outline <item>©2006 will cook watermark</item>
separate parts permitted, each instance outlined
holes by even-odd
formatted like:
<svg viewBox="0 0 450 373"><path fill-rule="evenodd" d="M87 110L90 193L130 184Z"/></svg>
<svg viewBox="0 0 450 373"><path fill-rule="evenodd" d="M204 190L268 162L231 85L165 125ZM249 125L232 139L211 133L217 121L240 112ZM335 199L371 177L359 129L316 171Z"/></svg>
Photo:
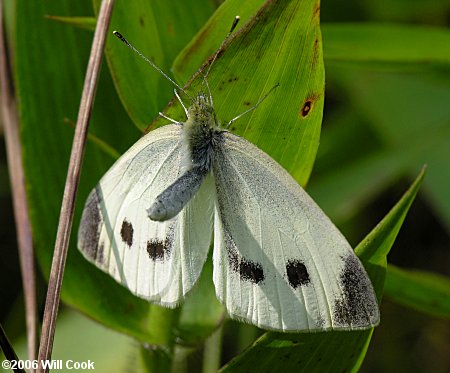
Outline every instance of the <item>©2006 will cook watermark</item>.
<svg viewBox="0 0 450 373"><path fill-rule="evenodd" d="M15 371L20 369L28 371L32 369L34 370L38 369L40 363L42 368L47 369L52 371L83 370L95 370L95 362L90 360L82 361L69 360L45 360L41 361L35 360L2 360L2 368L6 370L6 369L10 369Z"/></svg>

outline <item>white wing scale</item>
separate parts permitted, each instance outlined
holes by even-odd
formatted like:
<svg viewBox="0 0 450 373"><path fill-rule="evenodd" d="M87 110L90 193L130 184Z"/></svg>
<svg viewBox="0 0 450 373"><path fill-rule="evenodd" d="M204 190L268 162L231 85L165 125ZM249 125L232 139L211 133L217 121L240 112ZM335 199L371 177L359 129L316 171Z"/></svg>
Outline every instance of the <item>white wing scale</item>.
<svg viewBox="0 0 450 373"><path fill-rule="evenodd" d="M87 259L112 276L136 295L166 306L174 306L180 302L197 281L206 258L211 239L214 188L211 175L207 177L198 192L179 214L172 219L162 222L155 222L148 218L147 210L162 191L179 177L180 163L182 159L180 139L182 129L181 125L168 125L154 131L142 138L121 157L109 170L90 194L84 209L78 236L78 246Z"/></svg>
<svg viewBox="0 0 450 373"><path fill-rule="evenodd" d="M214 244L214 279L217 295L224 304L232 317L246 320L263 328L287 331L339 329L361 329L376 325L379 321L379 312L374 292L364 268L343 236L316 204L285 170L267 155L246 140L226 132L222 146L215 154L214 172L217 195L215 211Z"/></svg>

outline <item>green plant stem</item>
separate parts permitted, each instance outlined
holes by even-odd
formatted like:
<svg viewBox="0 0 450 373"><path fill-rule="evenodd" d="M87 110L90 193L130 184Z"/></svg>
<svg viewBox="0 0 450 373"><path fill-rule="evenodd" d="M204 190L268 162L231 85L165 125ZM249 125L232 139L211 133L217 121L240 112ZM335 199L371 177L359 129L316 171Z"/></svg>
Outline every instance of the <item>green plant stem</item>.
<svg viewBox="0 0 450 373"><path fill-rule="evenodd" d="M180 313L180 309L170 309L151 304L149 311L149 324L148 328L151 332L151 336L147 344L143 344L141 348L141 354L142 364L146 372L169 372L173 364L174 356L175 335L174 331L178 322Z"/></svg>
<svg viewBox="0 0 450 373"><path fill-rule="evenodd" d="M218 329L214 331L212 335L206 340L204 345L203 366L203 373L210 373L217 372L220 366L221 362L222 339L223 335L223 323Z"/></svg>
<svg viewBox="0 0 450 373"><path fill-rule="evenodd" d="M172 363L171 372L174 373L187 373L188 371L188 358L192 353L195 349L188 347L177 345L174 349L174 353Z"/></svg>

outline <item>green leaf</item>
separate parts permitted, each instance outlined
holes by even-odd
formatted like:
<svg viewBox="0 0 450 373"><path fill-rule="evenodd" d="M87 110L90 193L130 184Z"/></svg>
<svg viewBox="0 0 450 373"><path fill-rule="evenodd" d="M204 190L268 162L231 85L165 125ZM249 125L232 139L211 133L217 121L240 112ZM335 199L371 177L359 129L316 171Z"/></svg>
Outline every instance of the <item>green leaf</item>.
<svg viewBox="0 0 450 373"><path fill-rule="evenodd" d="M330 170L316 178L312 179L309 185L309 194L313 197L332 220L339 221L344 221L356 215L371 200L383 190L387 187L391 185L406 173L408 164L410 158L407 154L403 154L399 151L390 151L386 150L365 154L346 163L343 163L337 168Z"/></svg>
<svg viewBox="0 0 450 373"><path fill-rule="evenodd" d="M435 23L446 24L446 20L445 15L449 4L448 0L441 1L405 0L397 0L394 2L389 3L389 7L384 3L377 0L368 0L361 4L372 18L379 19L385 21L391 21L417 23ZM354 3L349 3L348 7L354 5ZM336 4L336 8L341 4ZM347 14L342 15L346 18Z"/></svg>
<svg viewBox="0 0 450 373"><path fill-rule="evenodd" d="M368 330L347 332L325 332L317 333L287 334L267 332L243 353L234 359L220 371L225 372L245 371L252 372L290 372L357 371L364 358L373 332L373 328ZM398 232L423 180L424 171L423 169L415 181L395 206L386 216L354 250L366 268L380 302L382 295L387 263L386 257L393 244Z"/></svg>
<svg viewBox="0 0 450 373"><path fill-rule="evenodd" d="M65 367L65 362L70 360L79 362L89 360L94 362L95 372L121 373L129 371L138 372L137 349L137 345L133 339L125 335L104 327L77 312L73 310L62 307L58 317L58 322L55 335L54 347L52 353L52 360L62 360L64 368L59 371L69 371ZM27 356L27 346L25 336L13 342L17 347L18 354L23 357ZM58 369L53 369L50 371L58 371Z"/></svg>
<svg viewBox="0 0 450 373"><path fill-rule="evenodd" d="M371 279L379 301L381 301L387 265L387 256L395 240L408 211L424 179L426 167L423 167L420 173L411 186L396 205L385 217L354 250L363 263Z"/></svg>
<svg viewBox="0 0 450 373"><path fill-rule="evenodd" d="M213 273L212 260L211 255L203 269L198 283L186 299L181 308L181 312L179 321L176 332L177 336L180 340L180 343L190 345L197 344L219 327L225 316L225 310L216 297L212 277Z"/></svg>
<svg viewBox="0 0 450 373"><path fill-rule="evenodd" d="M278 1L268 1L236 32L211 70L208 80L212 93L218 118L225 123L248 109L279 82L279 87L255 110L233 123L231 130L251 141L277 161L293 175L301 185L305 185L311 172L318 146L324 99L324 72L321 37L319 25L319 9L316 1L295 1L282 0ZM215 35L211 35L211 41L206 44L204 38L209 35L206 30L215 29L217 21L223 22L222 15L211 19L205 28L182 54L175 67L175 71L183 75L182 65L191 65L191 58L195 61L193 51L198 49L211 51L211 42L216 49L218 44ZM170 107L166 114L176 119L183 120L184 115L179 107ZM234 10L238 1L234 0L223 4L219 11L225 14L232 14L226 7L230 6ZM197 88L202 82L202 76L198 76L190 85ZM260 1L247 1L244 6L257 5ZM311 109L306 113L305 105ZM163 121L157 121L156 125L160 125Z"/></svg>
<svg viewBox="0 0 450 373"><path fill-rule="evenodd" d="M187 1L179 0L169 4L163 0L148 1L144 0L136 0L131 2L116 2L111 22L110 30L117 30L142 53L150 59L165 72L169 74L172 63L176 56L214 11L214 1ZM125 47L117 38L110 34L106 47L106 54L109 67L118 93L128 113L139 129L144 130L173 96L173 87L162 75L155 71L147 63ZM95 6L99 8L100 0L94 0Z"/></svg>
<svg viewBox="0 0 450 373"><path fill-rule="evenodd" d="M388 268L385 287L385 295L393 301L403 305L434 316L450 319L450 280L448 277L425 271L402 269L390 264Z"/></svg>
<svg viewBox="0 0 450 373"><path fill-rule="evenodd" d="M310 193L330 216L339 221L344 221L354 216L380 193L404 176L413 177L415 170L424 163L429 164L429 173L426 182L427 199L441 217L441 221L449 227L450 217L450 195L447 190L449 181L448 172L450 156L450 141L449 110L450 91L447 78L448 72L450 32L446 29L418 26L375 24L329 24L324 26L324 54L327 65L327 86L334 88L333 96L342 102L342 107L348 114L345 121L332 122L327 116L321 143L330 145L326 148L320 147L316 169L321 170L320 175L313 177L310 186ZM345 150L339 144L348 144L348 139L357 139L350 148L354 152L344 159ZM358 131L343 131L352 120L359 123ZM337 126L348 138L340 142L335 135ZM372 142L360 140L363 132L372 136ZM342 159L339 164L332 162L337 158ZM344 65L340 62L353 62ZM360 149L358 154L354 148Z"/></svg>
<svg viewBox="0 0 450 373"><path fill-rule="evenodd" d="M46 18L50 20L56 21L67 24L75 26L79 28L85 29L87 30L94 31L95 30L96 22L96 18L92 17L67 17L51 15L47 15Z"/></svg>
<svg viewBox="0 0 450 373"><path fill-rule="evenodd" d="M37 257L45 276L49 274L54 243L70 150L74 131L68 123L75 123L88 56L92 41L92 33L46 19L45 14L86 14L86 9L91 9L91 1L81 1L74 4L68 1L54 1L45 3L23 2L17 4L17 47L15 64L17 93L20 98L20 116L27 188ZM112 164L111 149L117 149L121 154L139 138L140 133L132 123L119 101L105 65L102 70L90 127L90 138L95 140L87 143L70 247L66 264L62 293L63 301L109 327L144 341L169 345L174 341L173 325L177 323L179 311L160 308L134 296L110 277L97 269L83 258L76 247L76 233L83 206L89 192ZM204 318L209 328L204 327L202 331L209 334L215 327L211 319ZM116 40L123 54L131 53ZM180 332L180 338L189 339ZM195 338L200 338L200 331ZM214 317L220 318L217 312Z"/></svg>
<svg viewBox="0 0 450 373"><path fill-rule="evenodd" d="M415 64L449 66L450 62L450 33L448 29L409 25L366 23L348 23L328 24L324 23L322 27L324 38L324 57L327 63L336 61L366 63Z"/></svg>
<svg viewBox="0 0 450 373"><path fill-rule="evenodd" d="M419 74L374 69L367 66L340 66L332 65L327 68L329 86L333 87L334 96L343 100L343 108L359 125L358 131L342 130L352 124L351 120L345 121L327 117L322 138L323 143L329 146L325 149L319 149L317 168L321 170L321 174L314 175L309 186L311 195L332 218L341 221L348 219L356 214L385 189L392 185L402 177L414 177L415 170L425 163L430 166L425 190L434 210L441 215L443 223L449 226L450 218L450 196L448 192L450 159L450 108L447 104L450 100L450 88L446 78L448 74L438 71L423 71ZM347 135L344 144L352 141L352 150L359 149L345 158L342 157L342 146L337 146L335 140L336 126ZM340 164L328 162L335 157L341 157ZM364 140L360 137L361 132L366 134ZM323 151L329 152L326 157Z"/></svg>
<svg viewBox="0 0 450 373"><path fill-rule="evenodd" d="M17 2L16 36L16 87L20 103L19 109L27 190L33 229L33 237L38 260L45 276L49 274L61 201L74 129L67 124L65 120L75 121L89 52L92 41L92 33L45 19L44 14L85 13L90 7L90 2L75 2L54 1L50 2ZM79 201L75 215L73 233L66 266L62 292L63 301L109 326L144 340L152 340L149 322L151 316L148 303L135 297L109 277L97 270L84 259L76 248L76 232L84 201L91 189L114 160L92 143L88 143L79 192ZM129 120L116 95L106 69L103 70L91 119L91 131L122 152L138 138L139 134Z"/></svg>
<svg viewBox="0 0 450 373"><path fill-rule="evenodd" d="M241 26L245 24L254 13L264 4L264 0L254 0L248 1L228 0L221 5L201 29L194 38L175 59L172 69L176 78L181 82L186 82L192 77L199 67L203 65L207 59L215 53L223 41L229 30L233 21L237 15L240 17L240 21L234 33L238 32Z"/></svg>

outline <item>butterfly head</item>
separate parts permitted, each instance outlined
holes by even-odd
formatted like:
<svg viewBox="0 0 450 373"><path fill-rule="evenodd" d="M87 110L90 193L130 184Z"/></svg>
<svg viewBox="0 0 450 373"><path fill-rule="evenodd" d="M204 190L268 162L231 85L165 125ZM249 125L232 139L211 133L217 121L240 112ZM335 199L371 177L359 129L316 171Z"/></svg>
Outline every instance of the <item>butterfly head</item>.
<svg viewBox="0 0 450 373"><path fill-rule="evenodd" d="M216 117L214 109L212 105L211 100L208 96L201 92L192 100L192 102L188 109L188 121L191 121L194 125L210 127L212 128L217 127L216 121Z"/></svg>

